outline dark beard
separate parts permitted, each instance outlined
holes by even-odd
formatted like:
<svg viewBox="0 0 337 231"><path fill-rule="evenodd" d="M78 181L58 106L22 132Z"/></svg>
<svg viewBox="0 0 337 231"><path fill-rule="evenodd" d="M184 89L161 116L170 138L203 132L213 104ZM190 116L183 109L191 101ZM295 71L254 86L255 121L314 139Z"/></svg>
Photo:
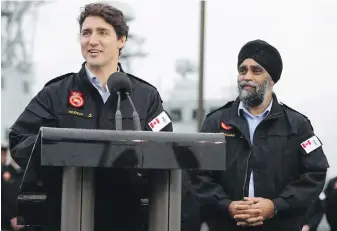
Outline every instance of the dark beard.
<svg viewBox="0 0 337 231"><path fill-rule="evenodd" d="M265 81L265 82L260 85L259 85L252 83L251 84L255 86L255 91L250 92L249 94L245 94L245 96L242 92L244 87L244 81L238 84L239 96L240 101L245 105L248 107L256 107L262 104L265 98L265 96L268 86L268 80ZM248 85L250 85L250 83L245 83Z"/></svg>
<svg viewBox="0 0 337 231"><path fill-rule="evenodd" d="M249 107L256 107L262 104L264 100L264 94L263 92L259 92L255 91L255 92L245 97L239 97L243 104ZM241 94L239 95L241 96Z"/></svg>

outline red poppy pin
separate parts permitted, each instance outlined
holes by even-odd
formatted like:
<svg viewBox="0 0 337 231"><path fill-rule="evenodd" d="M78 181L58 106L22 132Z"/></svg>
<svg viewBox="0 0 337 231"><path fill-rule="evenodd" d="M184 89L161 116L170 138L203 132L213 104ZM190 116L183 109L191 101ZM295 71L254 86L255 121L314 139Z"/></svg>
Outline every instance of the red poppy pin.
<svg viewBox="0 0 337 231"><path fill-rule="evenodd" d="M71 91L69 98L69 103L74 107L79 108L83 106L84 104L84 99L81 92L73 91Z"/></svg>
<svg viewBox="0 0 337 231"><path fill-rule="evenodd" d="M222 122L220 124L223 129L226 130L231 130L232 128L232 127Z"/></svg>

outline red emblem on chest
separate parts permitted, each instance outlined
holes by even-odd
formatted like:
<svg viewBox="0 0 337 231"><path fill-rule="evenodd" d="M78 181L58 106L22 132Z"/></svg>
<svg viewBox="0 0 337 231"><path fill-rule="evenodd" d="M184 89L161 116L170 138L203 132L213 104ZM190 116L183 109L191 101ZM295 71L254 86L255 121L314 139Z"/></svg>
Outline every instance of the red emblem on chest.
<svg viewBox="0 0 337 231"><path fill-rule="evenodd" d="M83 106L84 104L84 99L81 92L73 91L71 91L69 98L69 103L74 107L79 108Z"/></svg>
<svg viewBox="0 0 337 231"><path fill-rule="evenodd" d="M227 130L231 130L232 128L232 127L222 122L220 124L223 129Z"/></svg>

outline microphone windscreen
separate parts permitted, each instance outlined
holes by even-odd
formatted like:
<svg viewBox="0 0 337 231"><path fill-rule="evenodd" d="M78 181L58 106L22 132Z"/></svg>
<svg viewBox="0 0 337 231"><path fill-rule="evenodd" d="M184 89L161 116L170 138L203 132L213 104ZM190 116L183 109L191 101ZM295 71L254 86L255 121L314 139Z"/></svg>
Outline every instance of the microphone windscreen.
<svg viewBox="0 0 337 231"><path fill-rule="evenodd" d="M129 78L125 73L119 72L115 72L109 76L107 83L107 86L110 92L119 92L117 91L124 92L128 92L130 95L132 87L131 82Z"/></svg>

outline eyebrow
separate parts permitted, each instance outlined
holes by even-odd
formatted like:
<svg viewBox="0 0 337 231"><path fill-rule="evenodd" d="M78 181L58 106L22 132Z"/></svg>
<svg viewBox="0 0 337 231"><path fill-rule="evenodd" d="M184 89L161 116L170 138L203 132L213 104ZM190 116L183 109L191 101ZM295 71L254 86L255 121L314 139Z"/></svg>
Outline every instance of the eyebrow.
<svg viewBox="0 0 337 231"><path fill-rule="evenodd" d="M107 28L101 27L97 27L96 30L102 30L111 31Z"/></svg>
<svg viewBox="0 0 337 231"><path fill-rule="evenodd" d="M95 30L102 31L111 31L107 28L102 27L98 27L96 28L95 29ZM85 31L83 32L87 31L91 31L94 29L90 28L85 28L83 29L82 27L82 32Z"/></svg>
<svg viewBox="0 0 337 231"><path fill-rule="evenodd" d="M256 69L257 68L265 69L261 66L262 65L257 64L255 65L251 65L249 66ZM240 68L247 68L247 65L242 65L240 66L238 67Z"/></svg>

